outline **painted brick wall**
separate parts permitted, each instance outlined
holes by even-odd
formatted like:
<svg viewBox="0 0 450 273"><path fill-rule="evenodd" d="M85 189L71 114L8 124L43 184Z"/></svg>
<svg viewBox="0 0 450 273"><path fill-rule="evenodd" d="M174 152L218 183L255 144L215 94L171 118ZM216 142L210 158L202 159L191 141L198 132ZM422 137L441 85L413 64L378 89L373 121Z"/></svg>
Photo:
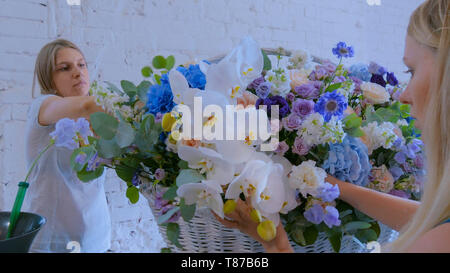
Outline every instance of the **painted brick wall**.
<svg viewBox="0 0 450 273"><path fill-rule="evenodd" d="M27 112L31 98L32 77L36 55L44 44L59 37L72 40L85 52L92 80L107 80L117 84L122 78L137 82L141 80L140 69L151 62L153 56L174 54L179 64L195 58L202 59L226 53L245 35L250 35L259 42L262 47L275 47L282 46L288 49L302 49L321 57L332 58L331 49L339 40L355 46L357 61L366 62L376 60L404 79L402 58L406 28L410 14L424 0L381 0L381 5L368 5L367 0L117 0L81 0L81 6L69 6L65 0L0 0L0 210L10 210L17 188L17 183L25 176L24 143L23 138ZM125 186L112 172L108 172L106 191L113 223L112 250L118 252L159 252L164 245L153 216L144 197L135 205L129 204L125 196Z"/></svg>

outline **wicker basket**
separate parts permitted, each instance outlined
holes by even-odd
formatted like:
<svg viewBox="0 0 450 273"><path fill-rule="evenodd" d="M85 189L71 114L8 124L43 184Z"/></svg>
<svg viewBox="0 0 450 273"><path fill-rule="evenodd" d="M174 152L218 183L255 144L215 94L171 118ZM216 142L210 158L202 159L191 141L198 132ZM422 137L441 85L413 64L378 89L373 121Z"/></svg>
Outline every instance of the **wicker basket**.
<svg viewBox="0 0 450 273"><path fill-rule="evenodd" d="M179 241L184 249L180 249L174 245L167 239L165 226L159 225L159 230L163 237L168 247L173 252L202 253L220 253L224 252L247 253L265 252L261 244L238 230L225 227L215 219L209 209L197 209L195 214L190 222L186 222L180 217L178 222L180 229ZM325 234L320 233L315 243L306 247L302 247L291 241L291 245L297 253L335 253ZM352 236L343 236L340 253L355 253L368 252L366 245L361 243ZM142 185L140 191L147 200L154 216L159 215L159 211L154 207L155 200L152 186ZM381 231L378 242L382 244L392 241L398 236L398 233L384 225L380 224Z"/></svg>

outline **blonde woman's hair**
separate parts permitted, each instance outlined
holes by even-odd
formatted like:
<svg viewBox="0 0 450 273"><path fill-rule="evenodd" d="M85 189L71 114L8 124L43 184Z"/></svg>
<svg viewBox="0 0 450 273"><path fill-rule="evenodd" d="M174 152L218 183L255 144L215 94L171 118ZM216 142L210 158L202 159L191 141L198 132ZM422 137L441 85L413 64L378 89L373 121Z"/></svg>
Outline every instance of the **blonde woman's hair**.
<svg viewBox="0 0 450 273"><path fill-rule="evenodd" d="M41 94L56 94L53 78L53 72L55 68L56 64L56 56L58 51L63 48L71 48L77 50L84 57L82 51L73 43L67 40L63 39L57 39L45 45L40 51L38 55L36 60L34 74L33 78L32 95L34 99L34 94L36 79L38 80L41 90Z"/></svg>
<svg viewBox="0 0 450 273"><path fill-rule="evenodd" d="M423 128L423 137L427 159L427 177L420 206L412 219L400 233L398 240L387 246L389 251L404 252L422 235L450 217L450 89L450 56L449 51L450 39L449 20L450 22L449 9L450 0L427 0L412 13L408 28L408 35L413 38L419 43L431 49L436 55L436 70L432 72L431 84L428 93L428 105Z"/></svg>

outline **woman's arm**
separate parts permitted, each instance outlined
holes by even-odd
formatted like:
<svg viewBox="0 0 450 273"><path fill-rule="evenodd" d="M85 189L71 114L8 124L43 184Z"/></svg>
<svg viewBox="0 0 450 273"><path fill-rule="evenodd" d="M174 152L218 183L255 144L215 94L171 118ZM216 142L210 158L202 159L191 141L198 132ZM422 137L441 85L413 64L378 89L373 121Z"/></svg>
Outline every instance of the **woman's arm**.
<svg viewBox="0 0 450 273"><path fill-rule="evenodd" d="M399 230L410 221L418 208L420 203L419 202L402 198L355 185L350 183L344 182L329 175L326 179L331 184L337 184L340 190L340 199L348 203L355 208L371 217L396 230Z"/></svg>
<svg viewBox="0 0 450 273"><path fill-rule="evenodd" d="M98 106L95 101L95 97L87 96L61 97L57 96L52 96L44 100L40 108L38 119L39 124L44 126L56 123L58 121L63 118L69 118L74 119L82 117L89 120L91 114L95 112L104 112L101 106Z"/></svg>
<svg viewBox="0 0 450 273"><path fill-rule="evenodd" d="M408 248L406 252L435 253L450 253L450 223L442 224L438 226L427 232L413 243L411 247Z"/></svg>

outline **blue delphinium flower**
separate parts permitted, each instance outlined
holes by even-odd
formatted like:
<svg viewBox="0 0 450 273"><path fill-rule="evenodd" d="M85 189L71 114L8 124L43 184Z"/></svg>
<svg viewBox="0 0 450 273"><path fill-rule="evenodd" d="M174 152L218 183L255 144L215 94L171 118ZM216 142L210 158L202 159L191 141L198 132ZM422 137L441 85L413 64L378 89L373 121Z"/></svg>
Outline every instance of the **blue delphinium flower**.
<svg viewBox="0 0 450 273"><path fill-rule="evenodd" d="M339 187L337 185L333 185L329 183L325 182L322 186L318 188L319 195L318 193L317 197L322 199L325 202L331 202L335 200L335 199L339 197L340 193Z"/></svg>
<svg viewBox="0 0 450 273"><path fill-rule="evenodd" d="M326 212L323 219L326 225L330 228L331 228L334 226L339 226L341 225L341 221L339 219L339 212L335 207L331 206L327 206L325 209Z"/></svg>
<svg viewBox="0 0 450 273"><path fill-rule="evenodd" d="M398 81L393 72L389 73L388 71L387 76L387 81L390 85L394 86L398 85L399 82Z"/></svg>
<svg viewBox="0 0 450 273"><path fill-rule="evenodd" d="M315 204L309 209L304 212L304 217L310 222L315 224L319 224L323 221L324 217L324 211L321 205L319 204Z"/></svg>
<svg viewBox="0 0 450 273"><path fill-rule="evenodd" d="M317 112L321 114L326 122L330 121L331 117L334 116L338 117L338 119L341 119L345 110L346 110L348 105L347 100L344 96L335 90L333 92L322 95L317 102L314 107L315 112Z"/></svg>
<svg viewBox="0 0 450 273"><path fill-rule="evenodd" d="M73 120L68 118L63 118L56 123L54 131L50 133L50 135L55 141L55 145L58 147L65 147L72 150L78 148L78 144L75 140L77 131L76 124L77 123Z"/></svg>
<svg viewBox="0 0 450 273"><path fill-rule="evenodd" d="M337 47L332 49L333 54L334 54L339 58L343 58L343 57L347 58L355 56L354 55L354 51L352 46L347 46L346 43L342 42L337 43Z"/></svg>
<svg viewBox="0 0 450 273"><path fill-rule="evenodd" d="M350 136L346 136L342 143L329 143L329 150L328 159L326 159L322 167L325 171L341 180L353 183L354 184L362 186L366 186L369 182L368 177L371 170L371 165L369 161L367 146L358 139Z"/></svg>
<svg viewBox="0 0 450 273"><path fill-rule="evenodd" d="M200 66L198 64L196 65L192 65L191 63L187 69L184 67L178 67L177 70L182 73L188 82L190 87L193 88L197 88L203 90L204 90L206 83L206 77L204 73L200 70Z"/></svg>
<svg viewBox="0 0 450 273"><path fill-rule="evenodd" d="M169 84L168 85L168 80L164 78L165 73L161 79L161 84L157 85L152 85L149 89L147 94L148 98L147 104L148 112L156 116L159 111L162 114L166 113L171 111L175 105L173 101L173 94Z"/></svg>
<svg viewBox="0 0 450 273"><path fill-rule="evenodd" d="M371 78L372 75L371 74L368 69L368 66L363 64L354 64L356 65L352 65L349 69L350 73L349 76L358 78L359 79L365 82L368 82Z"/></svg>

